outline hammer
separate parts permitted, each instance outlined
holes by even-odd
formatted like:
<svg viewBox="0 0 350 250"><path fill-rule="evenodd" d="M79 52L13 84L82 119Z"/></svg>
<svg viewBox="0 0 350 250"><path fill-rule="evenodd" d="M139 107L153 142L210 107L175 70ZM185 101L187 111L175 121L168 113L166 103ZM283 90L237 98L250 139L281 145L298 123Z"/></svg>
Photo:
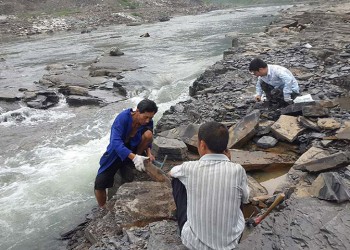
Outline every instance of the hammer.
<svg viewBox="0 0 350 250"><path fill-rule="evenodd" d="M250 218L247 220L246 224L249 226L254 226L254 227L261 223L261 222L281 201L285 198L285 194L280 192L274 201L267 210L267 211L260 216L254 219Z"/></svg>

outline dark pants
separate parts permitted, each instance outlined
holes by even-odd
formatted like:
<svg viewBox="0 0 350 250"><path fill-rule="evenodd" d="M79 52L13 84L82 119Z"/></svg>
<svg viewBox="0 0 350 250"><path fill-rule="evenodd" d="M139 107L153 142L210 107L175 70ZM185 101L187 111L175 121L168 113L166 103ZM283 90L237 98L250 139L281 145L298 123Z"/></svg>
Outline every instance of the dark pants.
<svg viewBox="0 0 350 250"><path fill-rule="evenodd" d="M272 86L263 81L261 83L261 87L265 94L268 101L273 102L285 104L284 98L283 91L283 86L279 87L280 88L275 88ZM293 92L292 92L291 95L291 99L293 100L300 94Z"/></svg>
<svg viewBox="0 0 350 250"><path fill-rule="evenodd" d="M180 232L180 235L184 225L187 220L187 192L185 187L179 179L175 178L173 178L171 184L172 182L173 195L176 206L176 217L178 224Z"/></svg>

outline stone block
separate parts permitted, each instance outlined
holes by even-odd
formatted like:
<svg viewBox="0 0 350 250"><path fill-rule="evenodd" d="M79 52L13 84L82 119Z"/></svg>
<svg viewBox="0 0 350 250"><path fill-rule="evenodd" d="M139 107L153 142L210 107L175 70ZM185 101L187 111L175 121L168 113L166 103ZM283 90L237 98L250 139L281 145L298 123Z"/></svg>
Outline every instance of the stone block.
<svg viewBox="0 0 350 250"><path fill-rule="evenodd" d="M173 139L162 137L161 138L160 136L155 138L152 144L152 149L154 152L156 157L163 159L167 154L168 156L167 160L185 160L187 157L187 147L185 143L177 139Z"/></svg>
<svg viewBox="0 0 350 250"><path fill-rule="evenodd" d="M287 141L292 142L296 139L299 134L305 130L305 128L301 127L298 122L296 117L284 115L281 115L280 117L271 127L273 134L278 138L280 138Z"/></svg>
<svg viewBox="0 0 350 250"><path fill-rule="evenodd" d="M239 148L246 144L257 132L257 128L258 128L260 116L260 110L256 110L247 115L234 126L229 129L229 137L228 148Z"/></svg>
<svg viewBox="0 0 350 250"><path fill-rule="evenodd" d="M330 130L339 129L341 125L339 122L332 118L320 118L319 120L318 118L317 124L321 129Z"/></svg>

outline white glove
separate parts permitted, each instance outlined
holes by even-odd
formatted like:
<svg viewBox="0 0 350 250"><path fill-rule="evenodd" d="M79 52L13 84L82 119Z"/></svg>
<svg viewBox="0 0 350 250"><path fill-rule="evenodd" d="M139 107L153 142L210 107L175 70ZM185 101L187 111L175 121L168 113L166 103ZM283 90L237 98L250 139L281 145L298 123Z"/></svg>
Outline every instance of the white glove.
<svg viewBox="0 0 350 250"><path fill-rule="evenodd" d="M134 160L133 158L133 162L134 164L136 169L141 172L144 171L145 171L144 162L144 160L149 159L149 157L147 157L139 155L135 155Z"/></svg>

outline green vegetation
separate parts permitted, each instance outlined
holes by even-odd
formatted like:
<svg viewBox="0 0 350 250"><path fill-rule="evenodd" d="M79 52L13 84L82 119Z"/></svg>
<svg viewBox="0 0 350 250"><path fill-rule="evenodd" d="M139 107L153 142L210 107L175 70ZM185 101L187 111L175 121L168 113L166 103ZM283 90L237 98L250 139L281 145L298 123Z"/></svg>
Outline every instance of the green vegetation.
<svg viewBox="0 0 350 250"><path fill-rule="evenodd" d="M247 5L266 4L273 4L271 3L284 4L300 2L304 2L306 1L298 0L203 0L203 2L207 4L226 5L242 6Z"/></svg>
<svg viewBox="0 0 350 250"><path fill-rule="evenodd" d="M120 5L124 8L132 9L136 9L141 6L140 5L139 3L128 0L118 0L117 3L118 1Z"/></svg>

